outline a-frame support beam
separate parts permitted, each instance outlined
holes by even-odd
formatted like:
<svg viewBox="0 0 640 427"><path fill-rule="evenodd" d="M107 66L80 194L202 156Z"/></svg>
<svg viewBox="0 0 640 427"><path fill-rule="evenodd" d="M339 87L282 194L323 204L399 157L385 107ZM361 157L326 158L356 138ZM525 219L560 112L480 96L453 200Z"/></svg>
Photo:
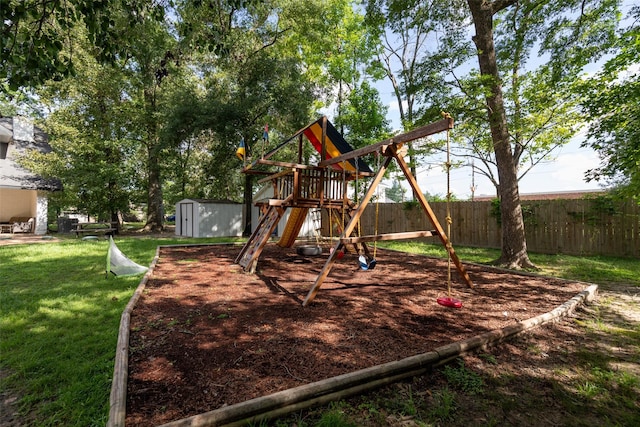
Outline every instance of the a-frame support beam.
<svg viewBox="0 0 640 427"><path fill-rule="evenodd" d="M351 234L357 225L366 207L370 201L382 179L391 161L395 159L405 176L425 213L434 227L441 241L455 265L458 271L465 280L469 287L473 287L473 284L466 270L460 261L443 229L434 213L420 189L416 180L399 151L402 143L393 143L387 146L383 154L387 156L384 162L375 175L366 193L359 204L356 208L353 216L343 231L341 237L335 245L323 267L303 302L303 306L307 305L314 299L323 283L328 276L337 258L338 249L342 244L343 239L347 239Z"/></svg>
<svg viewBox="0 0 640 427"><path fill-rule="evenodd" d="M451 243L448 237L439 222L437 218L419 187L415 178L411 172L409 167L401 156L395 156L398 164L403 172L422 208L424 210L435 229L441 241L455 265L458 271L467 283L469 287L473 288L473 284L466 270L455 252Z"/></svg>
<svg viewBox="0 0 640 427"><path fill-rule="evenodd" d="M365 209L372 197L378 184L380 183L393 157L387 157L381 167L376 174L367 192L358 206L357 206L351 219L342 231L341 239L351 235L358 223ZM322 284L330 272L333 265L337 259L338 250L343 243L339 239L335 245L316 280L303 302L303 306L305 306L314 299Z"/></svg>

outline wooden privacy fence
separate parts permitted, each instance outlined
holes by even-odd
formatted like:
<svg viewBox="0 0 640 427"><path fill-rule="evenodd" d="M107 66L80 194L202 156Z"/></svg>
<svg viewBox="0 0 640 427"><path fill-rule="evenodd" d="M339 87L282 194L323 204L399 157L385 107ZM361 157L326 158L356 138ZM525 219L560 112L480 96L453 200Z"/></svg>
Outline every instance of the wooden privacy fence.
<svg viewBox="0 0 640 427"><path fill-rule="evenodd" d="M569 200L552 200L523 201L522 206L525 223L527 246L531 252L551 254L592 255L604 255L630 257L640 257L640 207L632 201L617 202L606 199L591 199ZM501 231L499 221L495 212L500 210L489 201L451 202L451 216L453 220L450 237L454 245L501 248ZM432 228L424 214L418 206L411 206L401 203L373 203L367 207L361 222L361 234L379 234L406 231L428 230ZM429 203L442 226L446 229L446 202L441 202ZM324 235L329 235L326 226ZM376 209L378 218L376 231Z"/></svg>

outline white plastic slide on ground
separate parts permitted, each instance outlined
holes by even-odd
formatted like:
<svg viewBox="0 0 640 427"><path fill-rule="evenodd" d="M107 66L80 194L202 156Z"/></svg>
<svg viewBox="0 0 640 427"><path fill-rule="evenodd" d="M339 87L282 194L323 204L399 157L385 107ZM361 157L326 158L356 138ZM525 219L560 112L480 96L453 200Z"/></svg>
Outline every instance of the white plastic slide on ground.
<svg viewBox="0 0 640 427"><path fill-rule="evenodd" d="M112 237L110 237L110 242L107 256L106 269L106 274L112 273L116 276L124 276L141 274L146 272L148 268L136 263L124 255L115 244Z"/></svg>

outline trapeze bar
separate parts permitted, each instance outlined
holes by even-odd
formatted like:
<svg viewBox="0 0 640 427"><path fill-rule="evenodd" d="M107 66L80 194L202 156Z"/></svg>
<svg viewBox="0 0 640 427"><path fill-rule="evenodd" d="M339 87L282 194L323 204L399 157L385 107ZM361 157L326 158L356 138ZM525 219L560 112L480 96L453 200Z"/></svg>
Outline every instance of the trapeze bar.
<svg viewBox="0 0 640 427"><path fill-rule="evenodd" d="M379 241L402 240L427 237L439 236L436 230L432 230L430 231L425 231L405 232L381 234L377 235L360 236L344 238L340 238L340 242L344 244L351 244L367 242Z"/></svg>

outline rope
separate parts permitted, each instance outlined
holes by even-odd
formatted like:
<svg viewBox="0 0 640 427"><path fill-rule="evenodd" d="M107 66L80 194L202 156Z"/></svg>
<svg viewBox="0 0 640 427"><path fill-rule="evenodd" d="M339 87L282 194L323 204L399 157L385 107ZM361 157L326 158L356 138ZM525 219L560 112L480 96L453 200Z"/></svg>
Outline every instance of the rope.
<svg viewBox="0 0 640 427"><path fill-rule="evenodd" d="M451 228L452 222L450 206L451 197L450 184L450 171L451 167L450 156L450 132L447 128L447 156L445 165L446 169L447 177L447 186L446 209L447 234L449 241L447 245L448 260L447 263L447 285L448 297L451 298L451 240Z"/></svg>
<svg viewBox="0 0 640 427"><path fill-rule="evenodd" d="M360 208L359 205L359 193L358 195L359 189L358 179L359 177L359 157L355 157L356 167L355 188L355 202L358 210ZM357 222L358 236L362 236L361 229L361 215L360 215ZM363 245L361 244L358 246L360 247ZM359 248L357 252L360 252Z"/></svg>
<svg viewBox="0 0 640 427"><path fill-rule="evenodd" d="M346 164L344 160L342 165L343 179L343 192L342 211L342 215L340 227L340 234L342 234L344 230L345 224L345 212L347 205L348 190L346 182Z"/></svg>
<svg viewBox="0 0 640 427"><path fill-rule="evenodd" d="M374 235L378 235L378 230L379 230L378 226L380 197L380 185L378 184L376 191L377 192L376 199L375 221L374 226ZM377 165L377 172L379 172L381 167L380 153L376 151ZM374 243L373 258L376 259L377 249L377 240L375 240Z"/></svg>

